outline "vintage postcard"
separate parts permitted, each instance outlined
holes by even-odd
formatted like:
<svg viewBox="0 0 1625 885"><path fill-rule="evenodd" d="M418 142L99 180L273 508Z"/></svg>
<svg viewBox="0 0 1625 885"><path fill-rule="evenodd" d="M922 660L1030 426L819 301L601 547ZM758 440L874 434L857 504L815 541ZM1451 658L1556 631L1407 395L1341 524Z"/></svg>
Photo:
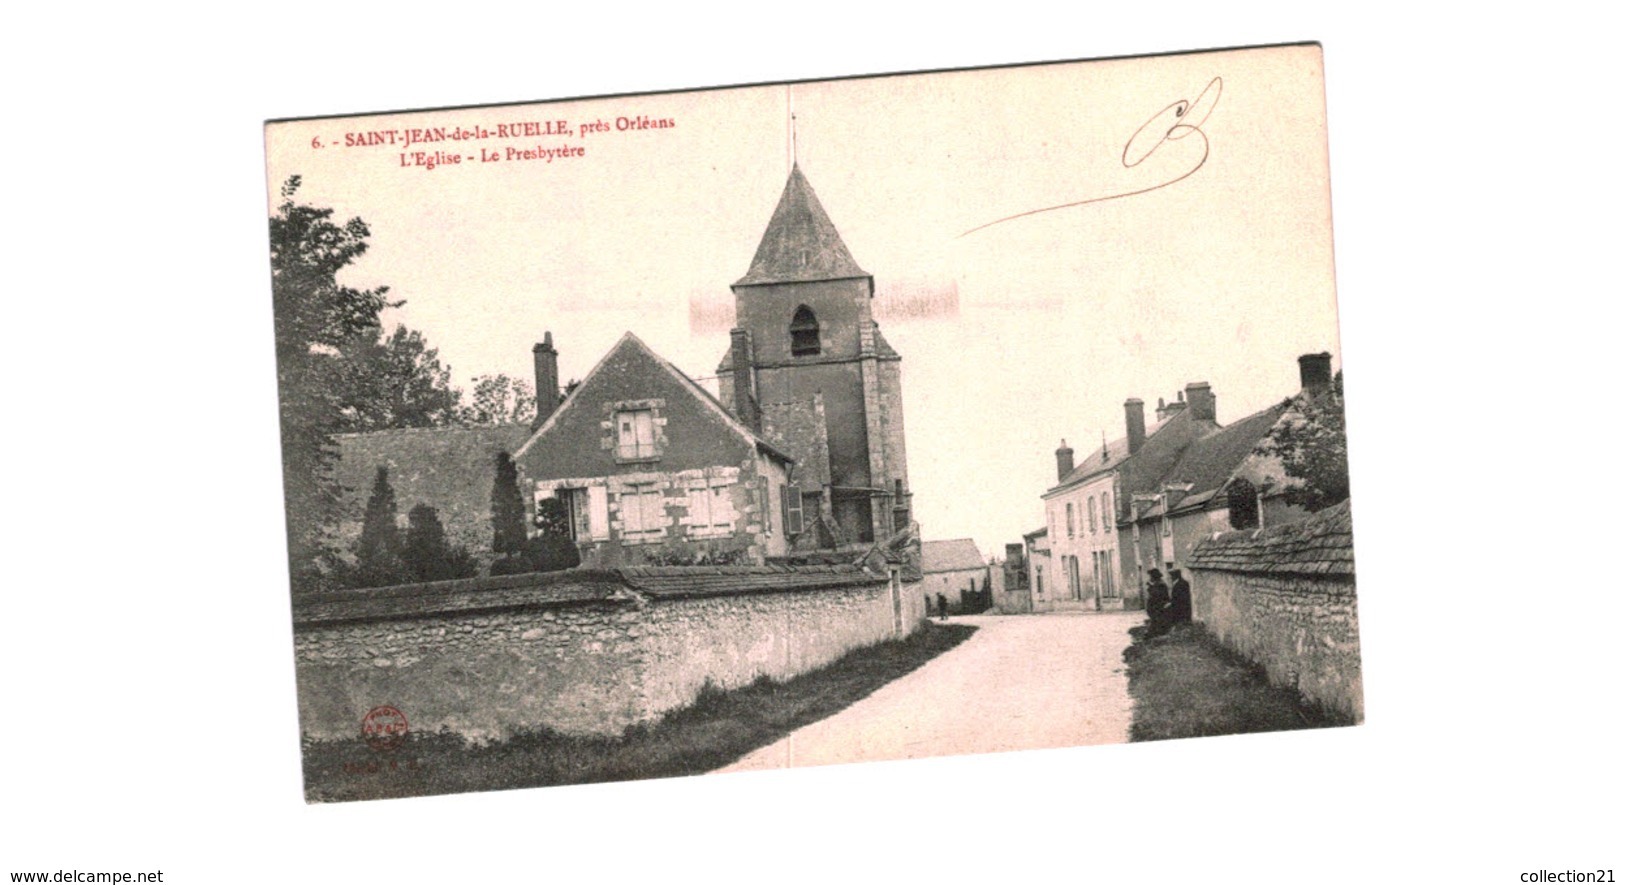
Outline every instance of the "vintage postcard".
<svg viewBox="0 0 1625 885"><path fill-rule="evenodd" d="M1363 716L1321 49L1310 44L272 122L266 125L269 230L300 733L308 801L339 801L1356 724Z"/></svg>

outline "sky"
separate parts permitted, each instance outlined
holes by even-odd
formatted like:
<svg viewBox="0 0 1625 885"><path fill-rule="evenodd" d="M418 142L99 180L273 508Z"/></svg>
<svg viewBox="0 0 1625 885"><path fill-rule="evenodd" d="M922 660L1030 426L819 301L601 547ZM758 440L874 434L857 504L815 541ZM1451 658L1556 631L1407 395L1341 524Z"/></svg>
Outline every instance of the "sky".
<svg viewBox="0 0 1625 885"><path fill-rule="evenodd" d="M404 304L385 318L423 331L461 387L487 372L532 378L530 345L551 331L564 378L582 377L626 330L696 378L710 377L728 342L725 323L690 323L690 306L731 306L730 284L743 275L784 185L792 152L859 265L875 277L881 329L901 355L910 478L925 539L972 537L987 556L1042 524L1040 494L1056 480L1054 452L1063 438L1080 453L1124 433L1123 400L1138 396L1150 410L1192 381L1211 383L1222 424L1241 418L1296 391L1299 354L1329 350L1340 367L1320 48L1294 47L1034 66L270 124L267 129L269 202L288 175L302 176L299 200L366 220L371 249L343 278L354 286L387 285ZM403 145L410 129L483 129L488 137ZM900 308L904 291L939 305L926 316ZM428 169L414 154L463 156ZM498 126L533 125L505 138Z"/></svg>

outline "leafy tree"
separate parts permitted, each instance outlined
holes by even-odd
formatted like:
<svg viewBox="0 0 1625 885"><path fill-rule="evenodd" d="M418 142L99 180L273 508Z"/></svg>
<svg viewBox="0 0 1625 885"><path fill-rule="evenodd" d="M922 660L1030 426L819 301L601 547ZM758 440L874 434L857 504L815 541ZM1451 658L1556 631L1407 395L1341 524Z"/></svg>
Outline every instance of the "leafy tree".
<svg viewBox="0 0 1625 885"><path fill-rule="evenodd" d="M333 210L294 203L301 179L293 175L280 190L282 201L269 221L273 303L290 573L295 589L318 589L328 585L338 559L336 534L341 494L332 469L338 455L331 436L347 428L344 404L331 379L342 376L342 352L360 341L377 340L379 313L389 305L386 288L360 289L339 284L336 276L365 253L370 232L363 220L354 217L341 225L332 220Z"/></svg>
<svg viewBox="0 0 1625 885"><path fill-rule="evenodd" d="M1266 437L1263 444L1265 450L1279 457L1289 481L1283 492L1286 500L1311 512L1318 511L1349 498L1349 483L1342 372L1337 372L1329 389L1316 396L1302 398L1293 405Z"/></svg>
<svg viewBox="0 0 1625 885"><path fill-rule="evenodd" d="M405 564L402 558L402 544L400 532L396 524L397 510L396 498L385 467L378 466L374 486L367 503L361 534L357 548L357 569L353 583L359 586L384 586L400 582L404 578Z"/></svg>
<svg viewBox="0 0 1625 885"><path fill-rule="evenodd" d="M1237 477L1230 485L1227 491L1227 502L1228 516L1231 527L1237 530L1255 528L1260 524L1258 489L1254 484L1245 478Z"/></svg>
<svg viewBox="0 0 1625 885"><path fill-rule="evenodd" d="M461 392L450 384L450 368L440 364L437 350L428 346L420 332L398 325L390 335L368 340L358 340L346 346L343 352L344 415L349 431L365 431L398 428L445 426L456 422L460 416Z"/></svg>
<svg viewBox="0 0 1625 885"><path fill-rule="evenodd" d="M450 544L435 507L420 503L410 511L402 553L407 575L411 581L424 582L475 576L478 567L467 550Z"/></svg>
<svg viewBox="0 0 1625 885"><path fill-rule="evenodd" d="M506 451L497 454L495 479L492 487L491 512L493 531L493 552L499 555L507 555L521 552L524 548L527 537L524 500L519 487L517 465Z"/></svg>
<svg viewBox="0 0 1625 885"><path fill-rule="evenodd" d="M505 374L479 376L474 379L473 403L461 411L461 422L472 425L528 423L535 417L535 393L531 382L511 378Z"/></svg>

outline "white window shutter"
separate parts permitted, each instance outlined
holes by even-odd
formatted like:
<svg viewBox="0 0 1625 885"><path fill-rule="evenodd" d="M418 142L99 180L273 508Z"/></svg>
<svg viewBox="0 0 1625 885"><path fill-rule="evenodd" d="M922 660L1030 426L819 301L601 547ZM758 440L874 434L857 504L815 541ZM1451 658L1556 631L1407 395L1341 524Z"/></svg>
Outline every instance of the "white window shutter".
<svg viewBox="0 0 1625 885"><path fill-rule="evenodd" d="M789 484L782 487L785 531L787 535L799 535L803 530L802 498L798 484Z"/></svg>
<svg viewBox="0 0 1625 885"><path fill-rule="evenodd" d="M690 486L688 490L688 515L691 531L703 533L710 525L711 521L710 510L709 489L703 484Z"/></svg>
<svg viewBox="0 0 1625 885"><path fill-rule="evenodd" d="M602 485L594 485L587 488L588 495L590 535L593 540L603 540L608 538L608 514L607 487Z"/></svg>
<svg viewBox="0 0 1625 885"><path fill-rule="evenodd" d="M710 524L716 528L732 529L736 516L733 504L729 485L717 485L708 490L710 498Z"/></svg>

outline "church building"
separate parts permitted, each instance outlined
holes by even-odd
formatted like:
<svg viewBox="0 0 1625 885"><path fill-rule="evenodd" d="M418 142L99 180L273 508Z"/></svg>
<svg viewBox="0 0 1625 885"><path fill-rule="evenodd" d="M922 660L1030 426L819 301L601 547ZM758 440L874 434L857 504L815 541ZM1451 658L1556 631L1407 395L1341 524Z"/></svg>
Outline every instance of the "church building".
<svg viewBox="0 0 1625 885"><path fill-rule="evenodd" d="M795 164L746 274L733 285L737 317L728 351L718 368L720 398L746 426L760 433L795 461L788 495L791 513L789 524L794 551L860 550L910 529L912 516L905 450L900 356L886 341L873 317L874 278L856 263L799 166Z"/></svg>

